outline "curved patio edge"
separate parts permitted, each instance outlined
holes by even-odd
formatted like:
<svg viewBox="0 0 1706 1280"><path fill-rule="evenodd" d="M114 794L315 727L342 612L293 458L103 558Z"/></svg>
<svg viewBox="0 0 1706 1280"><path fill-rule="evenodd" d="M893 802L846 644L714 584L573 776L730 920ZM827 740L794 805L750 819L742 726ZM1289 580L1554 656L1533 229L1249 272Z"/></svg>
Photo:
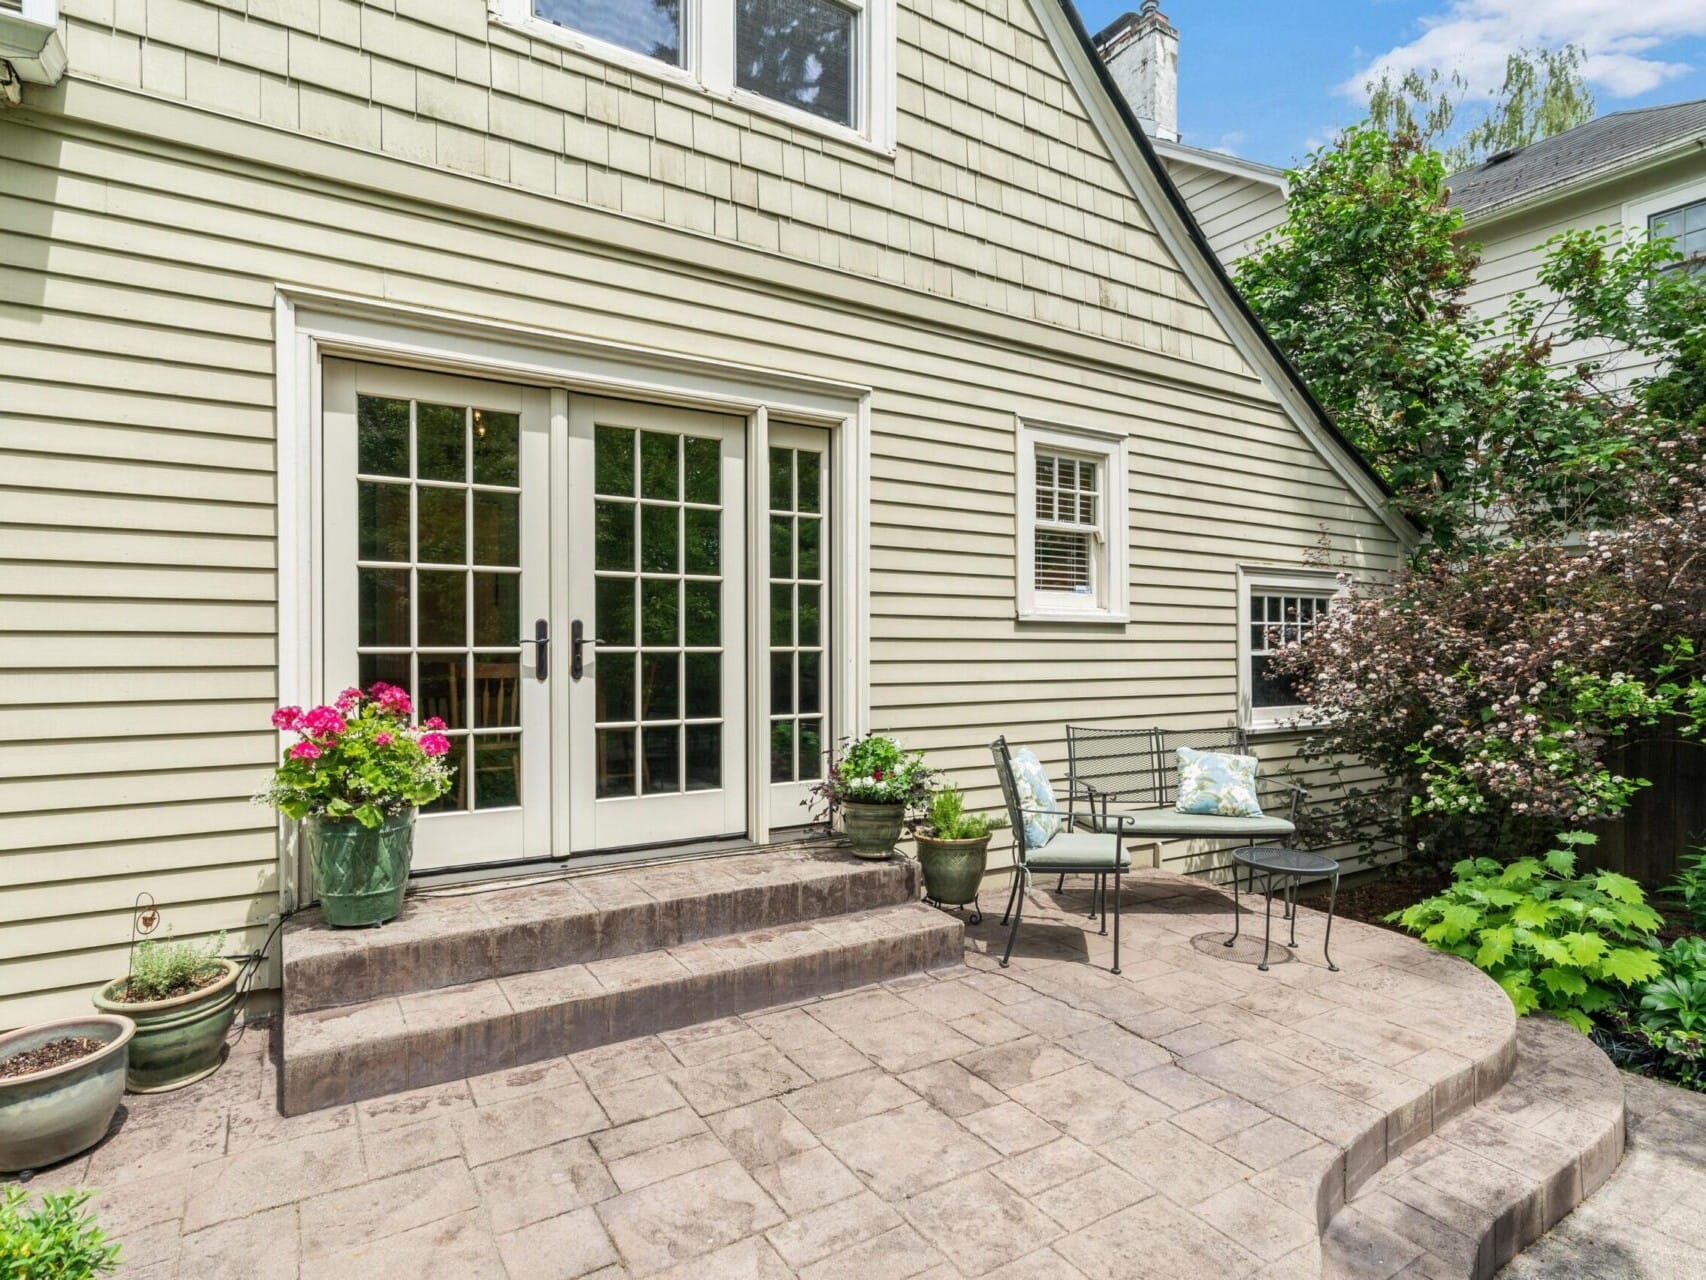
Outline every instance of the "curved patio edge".
<svg viewBox="0 0 1706 1280"><path fill-rule="evenodd" d="M1446 1121L1367 1180L1330 1222L1322 1240L1322 1275L1339 1280L1400 1276L1485 1280L1572 1211L1612 1175L1623 1155L1626 1126L1624 1088L1620 1073L1591 1040L1550 1017L1533 1017L1521 1020L1516 1031L1516 1068L1495 1093Z"/></svg>

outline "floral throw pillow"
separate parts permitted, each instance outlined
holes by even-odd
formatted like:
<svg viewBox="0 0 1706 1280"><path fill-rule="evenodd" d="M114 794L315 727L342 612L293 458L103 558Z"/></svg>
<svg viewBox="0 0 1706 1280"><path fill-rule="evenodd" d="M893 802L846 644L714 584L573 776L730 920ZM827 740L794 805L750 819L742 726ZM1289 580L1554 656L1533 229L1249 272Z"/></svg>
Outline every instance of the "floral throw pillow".
<svg viewBox="0 0 1706 1280"><path fill-rule="evenodd" d="M1178 748L1177 753L1177 789L1176 810L1183 813L1241 817L1263 817L1256 793L1257 757L1185 748Z"/></svg>
<svg viewBox="0 0 1706 1280"><path fill-rule="evenodd" d="M1044 766L1034 752L1028 748L1020 748L1011 758L1012 772L1020 806L1025 811L1022 815L1027 849L1037 849L1048 843L1064 824L1065 816L1060 809Z"/></svg>

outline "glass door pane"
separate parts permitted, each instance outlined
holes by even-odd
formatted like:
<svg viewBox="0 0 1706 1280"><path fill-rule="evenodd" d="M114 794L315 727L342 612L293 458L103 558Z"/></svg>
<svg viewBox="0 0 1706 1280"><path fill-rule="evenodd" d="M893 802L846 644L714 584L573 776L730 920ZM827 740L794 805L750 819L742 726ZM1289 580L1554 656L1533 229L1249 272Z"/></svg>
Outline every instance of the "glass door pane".
<svg viewBox="0 0 1706 1280"><path fill-rule="evenodd" d="M549 855L548 710L530 645L535 620L548 615L548 508L542 490L549 476L548 392L328 360L324 382L326 689L384 681L409 691L418 721L437 720L451 741L452 789L421 812L415 866L424 868Z"/></svg>
<svg viewBox="0 0 1706 1280"><path fill-rule="evenodd" d="M794 825L808 821L809 785L823 775L832 738L830 645L829 432L772 423L766 469L768 544L766 550L768 622L767 758L772 827Z"/></svg>
<svg viewBox="0 0 1706 1280"><path fill-rule="evenodd" d="M582 676L570 692L571 745L568 786L576 851L742 833L746 830L745 589L741 550L744 540L744 423L738 419L626 402L573 398L570 407L569 542L591 547L591 554L569 557L570 620L579 620L590 638Z"/></svg>

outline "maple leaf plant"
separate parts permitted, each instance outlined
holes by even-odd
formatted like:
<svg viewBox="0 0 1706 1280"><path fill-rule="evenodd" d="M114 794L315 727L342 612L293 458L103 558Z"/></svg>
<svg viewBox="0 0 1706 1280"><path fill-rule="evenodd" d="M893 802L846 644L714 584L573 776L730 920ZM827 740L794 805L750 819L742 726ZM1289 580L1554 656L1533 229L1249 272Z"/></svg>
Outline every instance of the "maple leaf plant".
<svg viewBox="0 0 1706 1280"><path fill-rule="evenodd" d="M1586 1033L1592 1029L1591 1015L1624 998L1621 991L1654 979L1663 967L1652 941L1663 920L1645 901L1640 884L1626 876L1602 869L1578 875L1576 848L1596 841L1591 833L1561 833L1556 847L1540 857L1526 857L1504 864L1490 858L1464 859L1453 867L1454 881L1443 891L1388 917L1436 949L1466 958L1494 978L1506 992L1519 1016L1538 1011L1553 1014Z"/></svg>

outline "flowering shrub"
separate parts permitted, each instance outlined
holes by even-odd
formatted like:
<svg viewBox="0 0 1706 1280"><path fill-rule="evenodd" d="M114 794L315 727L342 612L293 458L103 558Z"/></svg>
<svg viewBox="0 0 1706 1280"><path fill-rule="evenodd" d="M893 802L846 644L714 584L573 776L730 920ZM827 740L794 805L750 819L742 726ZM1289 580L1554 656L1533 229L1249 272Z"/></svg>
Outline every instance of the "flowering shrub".
<svg viewBox="0 0 1706 1280"><path fill-rule="evenodd" d="M915 807L930 799L933 771L924 766L921 752L905 752L892 738L874 734L845 745L843 751L833 763L825 779L812 788L812 794L826 801L832 810L848 802Z"/></svg>
<svg viewBox="0 0 1706 1280"><path fill-rule="evenodd" d="M1522 858L1504 866L1488 858L1462 860L1452 869L1456 880L1439 894L1389 916L1436 948L1468 959L1496 980L1510 998L1519 1016L1538 1010L1557 1015L1586 1033L1593 1029L1589 1015L1608 1009L1622 997L1618 989L1649 981L1661 973L1661 961L1649 942L1662 922L1635 881L1614 872L1600 871L1577 877L1572 846L1591 844L1596 837L1586 833L1564 833L1544 858Z"/></svg>
<svg viewBox="0 0 1706 1280"><path fill-rule="evenodd" d="M372 829L386 818L434 801L449 789L452 771L445 758L451 748L441 720L432 717L418 727L410 726L411 701L406 691L380 681L365 693L355 688L345 689L332 704L304 710L283 706L271 717L275 729L298 734L298 741L288 747L270 785L257 798L295 821L311 815L355 820Z"/></svg>
<svg viewBox="0 0 1706 1280"><path fill-rule="evenodd" d="M1574 545L1546 539L1472 554L1425 557L1383 587L1356 586L1303 643L1281 651L1275 665L1294 676L1318 726L1307 751L1315 757L1358 757L1401 782L1409 800L1409 835L1507 855L1540 851L1557 831L1620 812L1644 782L1617 769L1617 749L1634 737L1667 734L1696 739L1706 722L1706 660L1695 642L1706 630L1706 470L1698 465L1651 496L1641 514L1614 531L1590 534Z"/></svg>

